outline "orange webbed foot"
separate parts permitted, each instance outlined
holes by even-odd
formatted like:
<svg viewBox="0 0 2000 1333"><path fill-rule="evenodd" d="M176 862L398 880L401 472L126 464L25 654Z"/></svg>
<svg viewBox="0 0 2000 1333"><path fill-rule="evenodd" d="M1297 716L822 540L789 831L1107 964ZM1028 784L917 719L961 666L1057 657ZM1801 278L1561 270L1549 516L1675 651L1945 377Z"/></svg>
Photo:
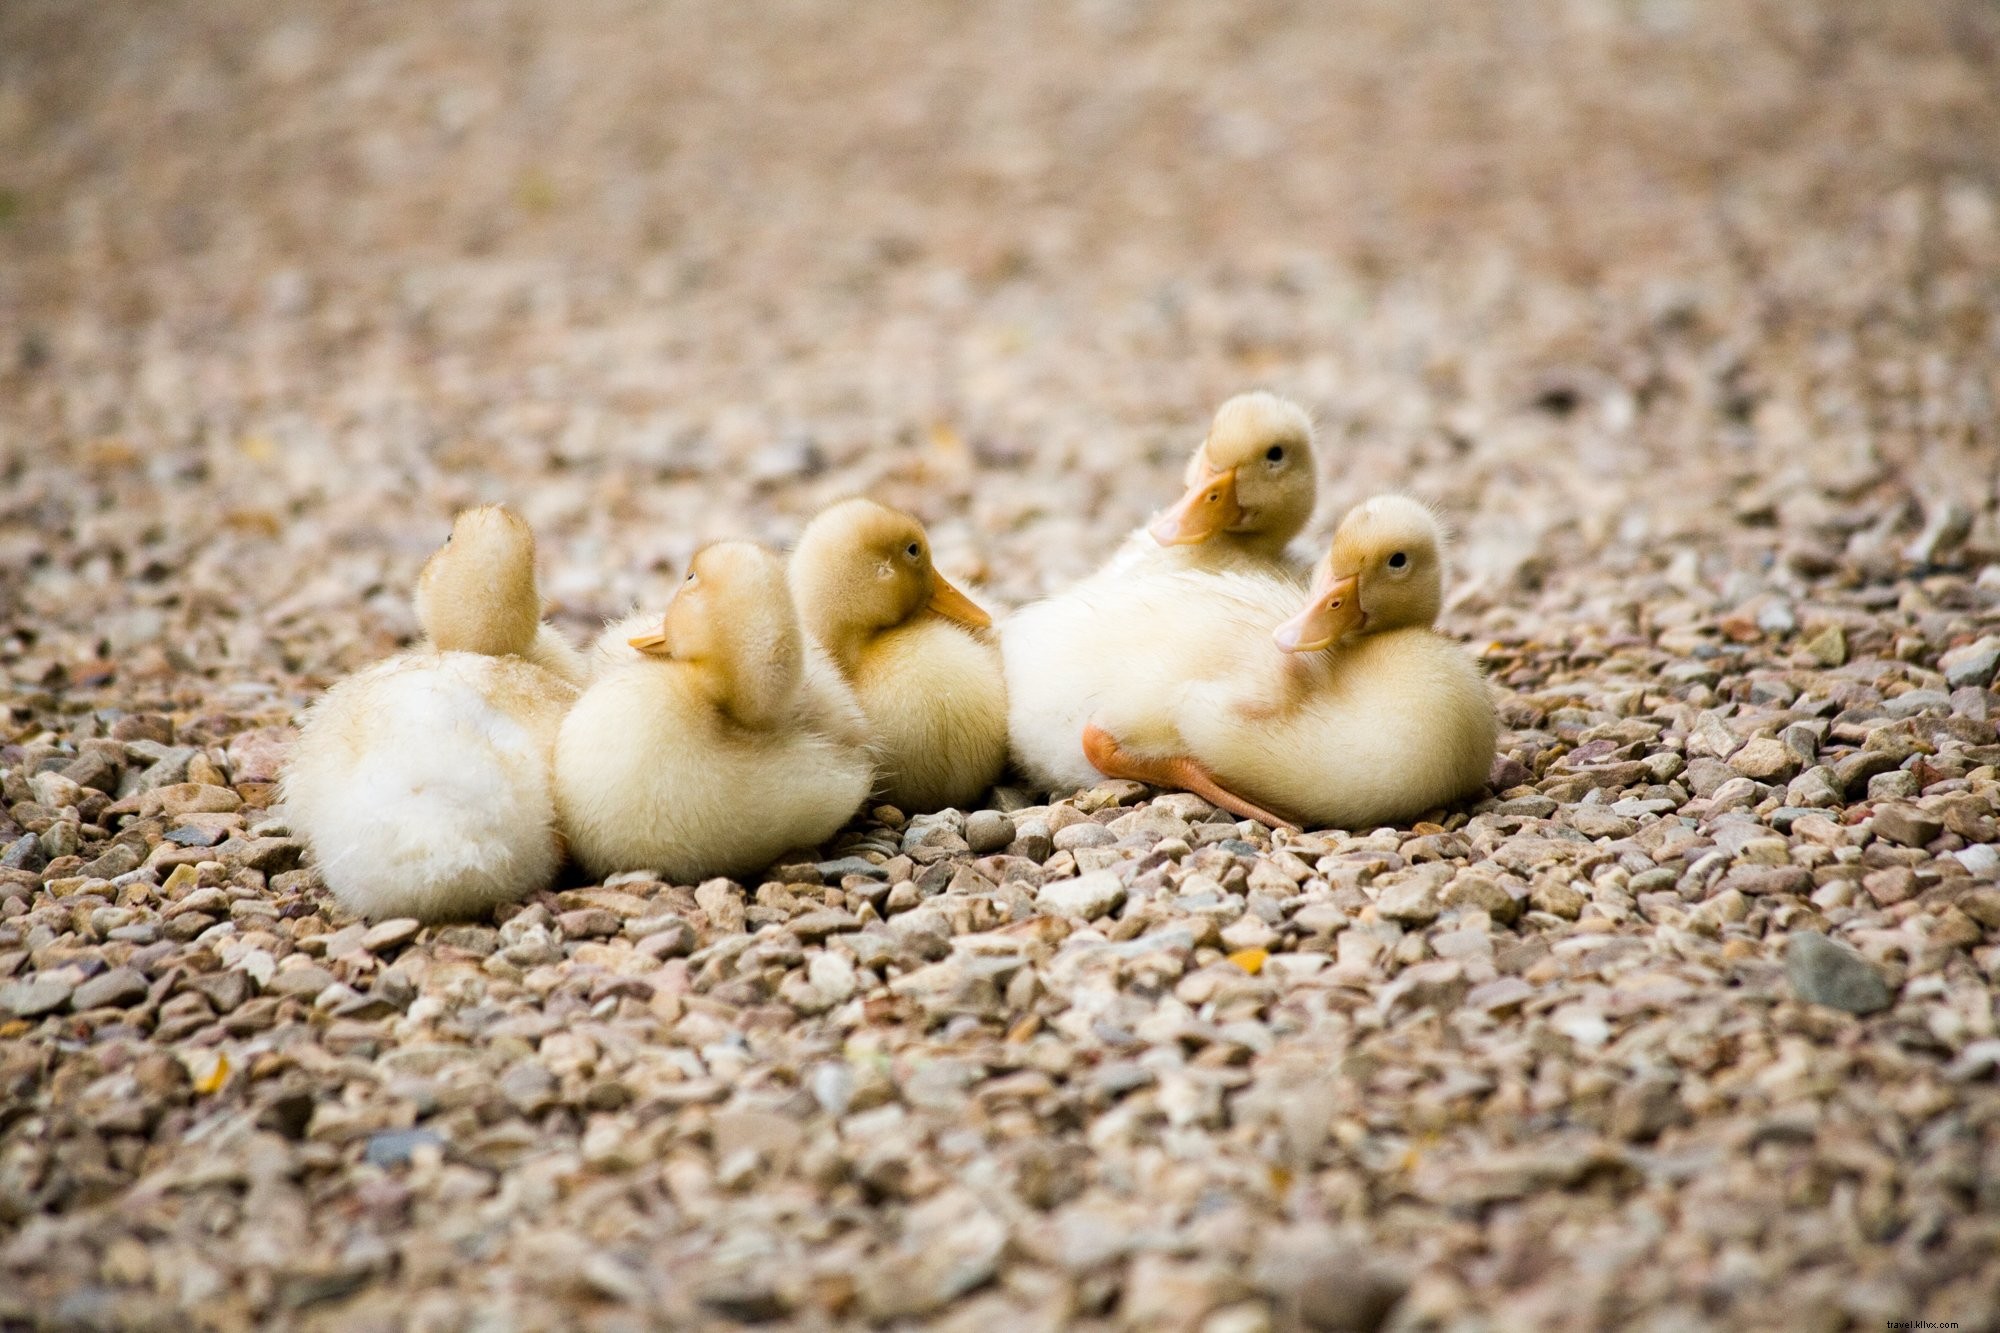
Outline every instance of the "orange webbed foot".
<svg viewBox="0 0 2000 1333"><path fill-rule="evenodd" d="M1297 825L1234 794L1221 785L1207 767L1188 755L1152 759L1130 753L1108 732L1092 723L1085 727L1082 740L1086 760L1107 777L1129 779L1162 787L1189 791L1238 816L1258 821L1272 828L1299 832Z"/></svg>

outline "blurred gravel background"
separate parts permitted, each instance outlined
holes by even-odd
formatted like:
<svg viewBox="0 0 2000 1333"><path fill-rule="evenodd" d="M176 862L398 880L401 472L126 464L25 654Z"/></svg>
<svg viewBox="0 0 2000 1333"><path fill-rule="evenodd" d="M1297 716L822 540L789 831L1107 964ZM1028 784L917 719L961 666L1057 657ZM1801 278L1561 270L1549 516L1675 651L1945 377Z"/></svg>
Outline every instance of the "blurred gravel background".
<svg viewBox="0 0 2000 1333"><path fill-rule="evenodd" d="M2000 650L1995 411L2000 320L2000 12L1986 2L1127 4L320 4L10 0L0 16L0 1085L0 1322L70 1326L508 1327L897 1322L964 1328L1837 1328L1924 1317L1989 1328L2000 1303L1995 666ZM340 918L299 859L270 789L295 710L324 684L408 640L413 572L463 504L505 499L543 534L545 588L568 629L665 596L695 546L726 534L784 543L817 504L865 488L926 518L945 568L1005 607L1080 575L1165 497L1217 401L1254 384L1297 396L1321 423L1325 532L1349 503L1391 486L1440 501L1461 533L1450 624L1487 658L1508 731L1494 800L1436 824L1280 838L1123 785L966 819L875 819L763 886L580 885L470 927L363 929Z"/></svg>

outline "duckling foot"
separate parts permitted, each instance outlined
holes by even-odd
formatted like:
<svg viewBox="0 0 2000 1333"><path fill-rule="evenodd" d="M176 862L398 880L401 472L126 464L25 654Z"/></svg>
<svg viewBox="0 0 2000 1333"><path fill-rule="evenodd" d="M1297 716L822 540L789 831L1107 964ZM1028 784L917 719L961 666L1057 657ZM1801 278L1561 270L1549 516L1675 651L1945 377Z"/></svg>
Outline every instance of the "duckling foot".
<svg viewBox="0 0 2000 1333"><path fill-rule="evenodd" d="M1083 731L1082 744L1087 761L1107 777L1128 779L1196 793L1221 808L1272 827L1298 832L1298 826L1226 790L1206 767L1190 756L1148 758L1132 754L1106 731L1092 723Z"/></svg>

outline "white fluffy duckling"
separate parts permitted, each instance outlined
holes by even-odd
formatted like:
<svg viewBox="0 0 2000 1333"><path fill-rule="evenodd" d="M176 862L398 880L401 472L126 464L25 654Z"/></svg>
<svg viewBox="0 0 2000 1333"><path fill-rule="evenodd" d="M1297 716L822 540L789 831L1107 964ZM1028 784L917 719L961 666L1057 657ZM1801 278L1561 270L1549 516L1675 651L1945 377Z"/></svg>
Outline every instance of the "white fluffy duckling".
<svg viewBox="0 0 2000 1333"><path fill-rule="evenodd" d="M1095 766L1109 775L1190 788L1217 800L1204 783L1235 799L1217 803L1257 818L1265 807L1315 827L1364 828L1403 821L1467 797L1484 787L1495 754L1497 723L1481 672L1462 647L1431 629L1441 608L1444 566L1442 532L1428 507L1405 496L1381 496L1349 513L1316 571L1304 608L1270 630L1271 658L1236 647L1237 666L1191 679L1161 730L1178 733L1179 746L1135 745L1113 725L1090 728L1084 746Z"/></svg>
<svg viewBox="0 0 2000 1333"><path fill-rule="evenodd" d="M805 670L806 643L779 558L753 543L723 542L702 549L655 633L635 637L636 659L606 664L561 725L555 757L558 808L574 856L593 876L646 868L683 882L758 869L786 850L818 845L838 830L866 800L875 776L859 711L838 673L813 679Z"/></svg>
<svg viewBox="0 0 2000 1333"><path fill-rule="evenodd" d="M428 640L422 648L378 663L330 689L309 711L283 778L283 797L291 823L312 848L321 876L344 907L371 918L407 916L430 920L478 915L552 883L564 853L555 825L550 759L561 718L578 693L560 668L577 665L577 653L540 622L532 533L520 518L497 506L461 513L446 544L429 559L418 581L416 608Z"/></svg>
<svg viewBox="0 0 2000 1333"><path fill-rule="evenodd" d="M1219 667L1219 644L1261 640L1304 592L1304 566L1288 559L1285 548L1311 518L1317 491L1310 419L1299 406L1268 392L1234 396L1218 409L1208 436L1189 461L1185 495L1128 538L1103 568L1069 589L1017 611L1001 628L1012 754L1031 782L1053 792L1091 785L1103 777L1082 750L1083 729L1112 704L1126 723L1171 716L1170 698L1186 680Z"/></svg>
<svg viewBox="0 0 2000 1333"><path fill-rule="evenodd" d="M918 519L868 499L842 500L820 513L804 530L789 562L790 587L806 628L852 685L873 734L879 768L877 797L907 812L970 806L996 781L1007 759L1006 689L997 645L987 633L991 617L934 569L928 538Z"/></svg>

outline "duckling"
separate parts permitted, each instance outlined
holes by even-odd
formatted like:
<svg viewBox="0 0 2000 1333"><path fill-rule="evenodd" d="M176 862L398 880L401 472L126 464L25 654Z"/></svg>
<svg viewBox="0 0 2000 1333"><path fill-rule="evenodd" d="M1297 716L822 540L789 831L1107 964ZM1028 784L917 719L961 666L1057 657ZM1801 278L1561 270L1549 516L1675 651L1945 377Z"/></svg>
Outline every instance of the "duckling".
<svg viewBox="0 0 2000 1333"><path fill-rule="evenodd" d="M563 721L555 750L556 803L574 855L594 876L645 868L685 881L758 869L788 849L818 845L840 828L867 798L875 777L860 710L836 672L813 680L806 671L806 641L777 556L749 542L723 542L700 550L657 630L631 639L636 658L607 664Z"/></svg>
<svg viewBox="0 0 2000 1333"><path fill-rule="evenodd" d="M908 812L971 806L998 778L1007 755L1006 693L998 649L982 631L991 626L990 616L934 569L927 535L917 519L866 498L841 501L818 514L804 530L789 562L790 587L807 631L827 652L854 690L875 738L879 767L876 797Z"/></svg>
<svg viewBox="0 0 2000 1333"><path fill-rule="evenodd" d="M532 536L519 518L498 507L466 511L419 576L415 602L427 644L377 664L334 686L309 710L283 777L283 798L291 822L314 853L322 877L341 905L368 918L410 916L427 921L477 915L546 886L559 870L564 848L555 828L550 760L561 718L578 693L567 678L534 660L570 661L576 652L541 625L534 581Z"/></svg>
<svg viewBox="0 0 2000 1333"><path fill-rule="evenodd" d="M1132 722L1169 716L1166 696L1195 674L1217 668L1218 644L1262 638L1304 592L1304 567L1288 559L1285 549L1310 518L1317 497L1311 421L1298 405L1261 390L1232 397L1218 409L1207 437L1188 462L1186 494L1129 538L1100 570L1066 591L1023 608L1006 621L1001 634L1012 756L1032 782L1051 791L1091 785L1103 776L1083 752L1083 730L1104 707L1117 705L1120 718Z"/></svg>
<svg viewBox="0 0 2000 1333"><path fill-rule="evenodd" d="M562 633L542 620L542 605L535 577L536 541L527 521L501 504L465 509L456 518L445 548L468 544L474 553L451 560L435 555L421 570L414 599L418 617L433 647L441 651L462 651L492 656L515 655L580 687L589 676L585 657Z"/></svg>
<svg viewBox="0 0 2000 1333"><path fill-rule="evenodd" d="M1260 570L1279 566L1303 575L1304 564L1287 559L1286 549L1310 520L1318 497L1312 422L1301 406L1267 391L1255 391L1232 396L1217 409L1206 438L1188 459L1183 497L1131 535L1107 565L1117 571L1151 560L1192 568Z"/></svg>
<svg viewBox="0 0 2000 1333"><path fill-rule="evenodd" d="M1238 642L1235 667L1190 679L1162 729L1178 732L1180 746L1161 750L1156 737L1136 748L1113 727L1090 726L1083 745L1093 764L1106 774L1203 790L1185 778L1206 779L1243 804L1217 803L1242 812L1268 807L1320 827L1363 828L1399 822L1466 797L1484 787L1496 751L1497 721L1482 675L1463 648L1432 629L1443 602L1443 533L1430 509L1408 497L1383 495L1349 513L1317 568L1304 607L1271 629L1269 643L1281 656L1260 658Z"/></svg>

